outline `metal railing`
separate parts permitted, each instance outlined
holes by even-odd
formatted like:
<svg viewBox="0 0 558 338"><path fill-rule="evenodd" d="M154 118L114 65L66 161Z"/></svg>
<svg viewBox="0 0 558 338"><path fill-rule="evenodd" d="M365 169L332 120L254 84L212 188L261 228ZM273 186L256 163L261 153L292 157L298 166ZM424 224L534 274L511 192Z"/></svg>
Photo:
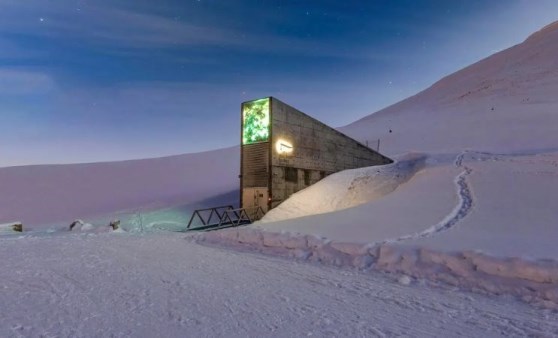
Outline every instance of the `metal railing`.
<svg viewBox="0 0 558 338"><path fill-rule="evenodd" d="M195 210L188 223L186 231L193 230L214 230L222 228L239 226L249 224L256 220L260 219L265 213L260 206L255 207L241 208L236 209L229 205L217 207ZM201 225L192 227L197 219Z"/></svg>

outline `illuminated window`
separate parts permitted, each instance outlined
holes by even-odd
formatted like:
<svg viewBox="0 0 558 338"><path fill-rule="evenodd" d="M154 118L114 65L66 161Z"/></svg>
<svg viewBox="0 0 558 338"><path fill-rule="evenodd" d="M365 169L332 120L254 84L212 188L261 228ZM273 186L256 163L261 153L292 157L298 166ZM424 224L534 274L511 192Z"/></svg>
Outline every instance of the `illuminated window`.
<svg viewBox="0 0 558 338"><path fill-rule="evenodd" d="M269 105L270 101L269 98L265 98L244 103L242 109L243 121L242 144L248 144L269 141L270 127L270 109Z"/></svg>

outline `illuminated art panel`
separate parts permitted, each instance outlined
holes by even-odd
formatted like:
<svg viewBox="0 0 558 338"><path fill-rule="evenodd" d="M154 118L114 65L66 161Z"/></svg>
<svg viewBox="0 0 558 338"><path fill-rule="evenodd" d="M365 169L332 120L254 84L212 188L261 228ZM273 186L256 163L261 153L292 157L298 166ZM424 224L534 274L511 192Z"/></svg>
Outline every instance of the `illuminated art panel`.
<svg viewBox="0 0 558 338"><path fill-rule="evenodd" d="M242 109L243 126L242 137L242 144L248 144L269 141L270 129L270 98L265 98L244 103Z"/></svg>

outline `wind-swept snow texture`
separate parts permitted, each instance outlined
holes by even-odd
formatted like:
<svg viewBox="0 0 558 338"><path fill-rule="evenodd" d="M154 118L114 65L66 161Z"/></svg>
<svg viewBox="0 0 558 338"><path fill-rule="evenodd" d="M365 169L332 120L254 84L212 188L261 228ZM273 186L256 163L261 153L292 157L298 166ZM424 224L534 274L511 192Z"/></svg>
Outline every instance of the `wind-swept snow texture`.
<svg viewBox="0 0 558 338"><path fill-rule="evenodd" d="M389 156L410 151L458 153L465 149L506 153L558 149L558 75L558 27L555 23L536 33L520 44L496 54L446 77L420 93L340 129L343 133L360 140L381 140L381 151Z"/></svg>
<svg viewBox="0 0 558 338"><path fill-rule="evenodd" d="M426 337L458 336L483 337L558 336L558 313L535 308L508 298L466 293L444 285L425 285L420 281L396 274L384 275L290 261L272 257L205 247L185 241L182 236L159 235L139 236L127 234L65 234L61 235L0 238L0 255L3 263L0 272L0 337L324 337L382 337L403 336Z"/></svg>
<svg viewBox="0 0 558 338"><path fill-rule="evenodd" d="M313 235L267 231L256 228L244 227L199 234L195 239L200 243L223 245L238 249L247 249L259 252L332 265L406 274L418 278L444 282L470 290L483 291L498 294L511 294L527 302L558 310L558 262L549 260L536 260L530 261L518 258L495 258L476 251L447 252L433 250L427 247L408 246L395 242L390 242L362 244L351 242L334 241Z"/></svg>

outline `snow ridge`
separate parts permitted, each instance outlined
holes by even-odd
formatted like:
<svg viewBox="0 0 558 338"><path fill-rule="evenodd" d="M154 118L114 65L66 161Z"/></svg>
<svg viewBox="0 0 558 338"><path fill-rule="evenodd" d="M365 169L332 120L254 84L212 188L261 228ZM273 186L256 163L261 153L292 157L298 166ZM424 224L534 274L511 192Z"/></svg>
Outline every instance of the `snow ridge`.
<svg viewBox="0 0 558 338"><path fill-rule="evenodd" d="M511 294L526 302L550 309L558 309L558 262L546 260L530 261L517 258L509 259L502 259L471 251L463 251L451 253L431 250L427 248L402 246L396 243L368 244L337 242L312 235L304 235L293 233L276 233L248 227L241 227L195 234L186 238L200 244L223 246L233 249L254 251L262 253L329 265L402 274L417 278L446 283L467 289L495 294Z"/></svg>

